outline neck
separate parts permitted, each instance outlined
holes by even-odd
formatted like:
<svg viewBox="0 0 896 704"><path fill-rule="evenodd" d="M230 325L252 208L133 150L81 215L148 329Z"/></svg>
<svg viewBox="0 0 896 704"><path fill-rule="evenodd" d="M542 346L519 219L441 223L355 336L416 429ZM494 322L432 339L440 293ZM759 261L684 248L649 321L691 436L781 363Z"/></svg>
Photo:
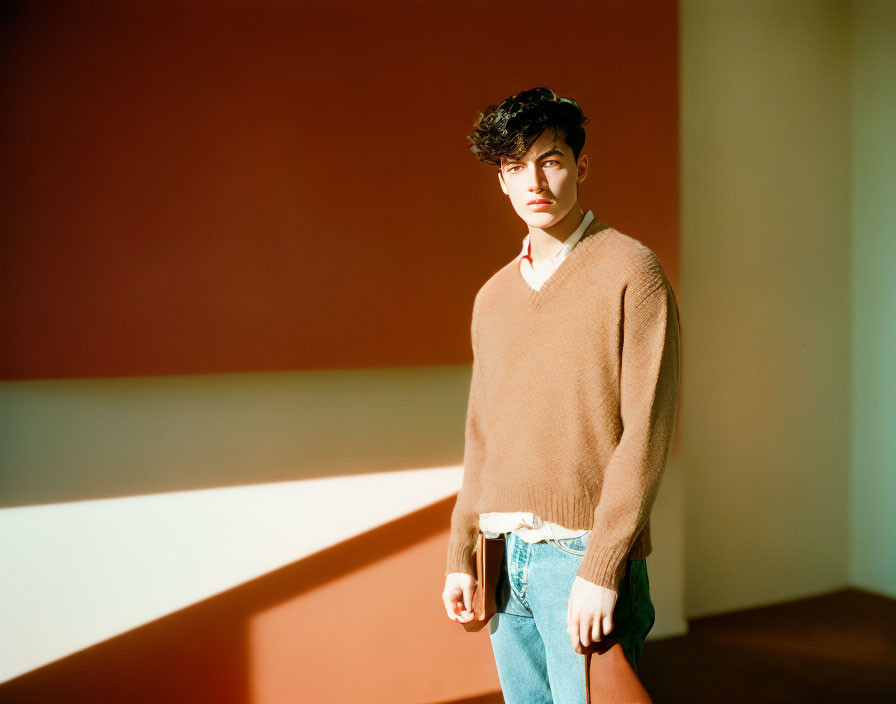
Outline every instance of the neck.
<svg viewBox="0 0 896 704"><path fill-rule="evenodd" d="M584 217L584 212L577 202L560 221L546 228L539 228L529 227L529 234L532 259L539 260L551 257L563 243L580 225Z"/></svg>

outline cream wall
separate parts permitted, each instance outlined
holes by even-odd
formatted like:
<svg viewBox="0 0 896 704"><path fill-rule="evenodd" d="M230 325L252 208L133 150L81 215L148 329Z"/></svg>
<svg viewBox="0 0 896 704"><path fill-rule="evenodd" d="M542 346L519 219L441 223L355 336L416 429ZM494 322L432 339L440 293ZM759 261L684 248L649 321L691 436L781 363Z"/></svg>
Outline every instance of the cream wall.
<svg viewBox="0 0 896 704"><path fill-rule="evenodd" d="M853 585L896 595L896 477L896 446L891 428L896 417L896 372L893 352L896 333L892 280L896 259L894 179L896 103L891 85L896 65L894 3L799 0L784 2L683 0L682 5L682 306L684 313L682 461L685 490L686 615L692 617L821 593Z"/></svg>
<svg viewBox="0 0 896 704"><path fill-rule="evenodd" d="M853 3L851 108L852 130L852 341L851 542L849 576L851 584L896 597L896 436L896 291L893 281L896 271L896 92L893 78L896 73L896 3L879 1Z"/></svg>
<svg viewBox="0 0 896 704"><path fill-rule="evenodd" d="M685 484L686 614L691 617L821 593L844 586L849 581L850 211L848 8L844 3L801 0L783 2L683 0L681 7L682 199L683 418L681 444Z"/></svg>

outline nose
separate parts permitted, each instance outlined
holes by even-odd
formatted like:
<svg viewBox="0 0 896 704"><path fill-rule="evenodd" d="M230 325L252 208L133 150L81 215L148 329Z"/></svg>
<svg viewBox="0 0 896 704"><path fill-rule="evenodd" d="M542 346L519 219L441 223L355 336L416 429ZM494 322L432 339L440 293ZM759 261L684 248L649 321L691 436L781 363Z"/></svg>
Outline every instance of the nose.
<svg viewBox="0 0 896 704"><path fill-rule="evenodd" d="M535 165L531 165L529 170L528 189L529 190L534 193L538 193L544 190L545 184L544 175L539 167Z"/></svg>

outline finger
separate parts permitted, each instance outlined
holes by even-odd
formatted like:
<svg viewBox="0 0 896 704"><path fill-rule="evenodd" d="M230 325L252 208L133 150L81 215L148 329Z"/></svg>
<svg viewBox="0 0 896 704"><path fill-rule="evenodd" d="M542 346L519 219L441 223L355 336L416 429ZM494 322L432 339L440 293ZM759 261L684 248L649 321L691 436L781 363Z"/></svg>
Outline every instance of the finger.
<svg viewBox="0 0 896 704"><path fill-rule="evenodd" d="M568 628L568 632L573 650L579 654L584 654L584 650L580 638L580 632L581 611L570 609Z"/></svg>
<svg viewBox="0 0 896 704"><path fill-rule="evenodd" d="M580 619L579 637L582 644L587 647L592 643L592 635L591 637L593 622L593 615L588 614Z"/></svg>
<svg viewBox="0 0 896 704"><path fill-rule="evenodd" d="M593 624L591 631L591 637L594 642L599 642L602 636L601 631L601 619L596 619Z"/></svg>
<svg viewBox="0 0 896 704"><path fill-rule="evenodd" d="M454 617L456 602L451 593L451 592L445 590L442 595L443 604L446 610L448 617L453 619Z"/></svg>
<svg viewBox="0 0 896 704"><path fill-rule="evenodd" d="M461 600L458 598L454 600L452 605L453 615L457 616L461 613L463 609L463 605Z"/></svg>
<svg viewBox="0 0 896 704"><path fill-rule="evenodd" d="M603 620L603 630L604 634L608 635L613 631L614 625L611 615L606 615Z"/></svg>
<svg viewBox="0 0 896 704"><path fill-rule="evenodd" d="M452 617L455 621L459 623L463 623L470 620L470 615L465 612L463 608L463 604L462 600L458 599L454 605L454 614Z"/></svg>
<svg viewBox="0 0 896 704"><path fill-rule="evenodd" d="M473 586L467 584L463 589L463 598L464 606L466 611L472 611L472 596Z"/></svg>
<svg viewBox="0 0 896 704"><path fill-rule="evenodd" d="M570 612L568 619L568 633L572 645L574 649L580 645L579 638L579 623L578 612Z"/></svg>

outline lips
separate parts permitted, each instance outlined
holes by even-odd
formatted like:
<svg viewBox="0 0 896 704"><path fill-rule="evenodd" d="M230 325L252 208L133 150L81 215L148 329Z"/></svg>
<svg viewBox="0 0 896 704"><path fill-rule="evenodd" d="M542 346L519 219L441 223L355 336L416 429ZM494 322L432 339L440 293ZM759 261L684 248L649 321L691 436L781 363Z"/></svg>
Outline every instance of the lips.
<svg viewBox="0 0 896 704"><path fill-rule="evenodd" d="M533 200L530 200L527 204L531 205L536 204L550 204L552 201L544 199L537 199Z"/></svg>

